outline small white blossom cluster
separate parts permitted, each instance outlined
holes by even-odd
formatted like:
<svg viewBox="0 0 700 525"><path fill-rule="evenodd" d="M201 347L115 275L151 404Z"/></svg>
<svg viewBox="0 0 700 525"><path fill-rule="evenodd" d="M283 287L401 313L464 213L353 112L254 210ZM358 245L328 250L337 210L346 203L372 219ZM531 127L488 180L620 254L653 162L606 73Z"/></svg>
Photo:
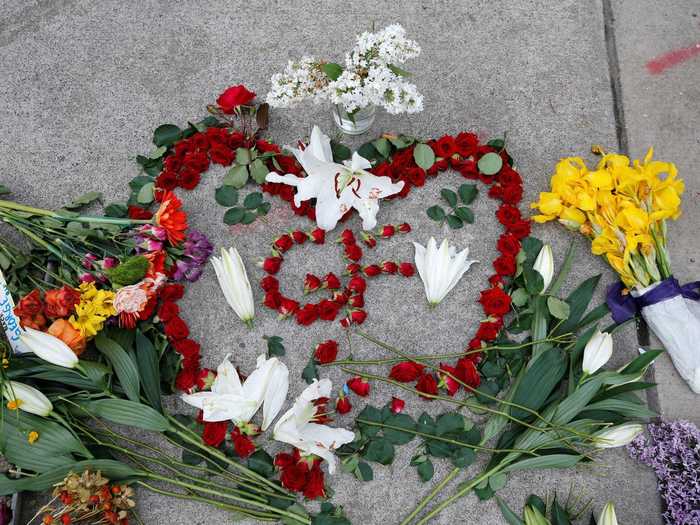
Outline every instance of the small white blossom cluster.
<svg viewBox="0 0 700 525"><path fill-rule="evenodd" d="M273 75L271 89L265 100L273 107L292 107L302 100L311 99L315 102L326 100L342 106L350 114L370 105L382 106L390 113L415 113L423 110L423 98L414 84L405 80L405 73L397 66L420 54L420 47L416 42L406 38L404 28L398 24L393 24L375 33L365 32L357 37L357 45L345 56L345 68L336 80L331 80L323 71L323 63L311 57L304 57L298 62L289 61L284 73Z"/></svg>

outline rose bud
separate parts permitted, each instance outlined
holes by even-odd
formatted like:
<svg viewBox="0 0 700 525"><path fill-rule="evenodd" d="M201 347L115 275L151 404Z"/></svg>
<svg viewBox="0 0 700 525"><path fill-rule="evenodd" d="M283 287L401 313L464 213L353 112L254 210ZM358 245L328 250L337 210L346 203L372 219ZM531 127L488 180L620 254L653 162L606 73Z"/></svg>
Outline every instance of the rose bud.
<svg viewBox="0 0 700 525"><path fill-rule="evenodd" d="M336 291L333 295L332 300L338 304L339 305L345 305L348 301L348 296L347 294L342 292Z"/></svg>
<svg viewBox="0 0 700 525"><path fill-rule="evenodd" d="M266 293L263 303L265 306L271 309L276 310L281 306L282 297L278 290L273 290Z"/></svg>
<svg viewBox="0 0 700 525"><path fill-rule="evenodd" d="M355 293L362 294L366 289L366 283L365 279L359 276L355 276L351 278L347 285L347 289Z"/></svg>
<svg viewBox="0 0 700 525"><path fill-rule="evenodd" d="M401 399L396 397L392 397L391 405L391 409L392 413L396 414L401 413L405 406L405 401Z"/></svg>
<svg viewBox="0 0 700 525"><path fill-rule="evenodd" d="M298 310L299 306L298 302L290 298L282 297L278 311L283 319L294 314Z"/></svg>
<svg viewBox="0 0 700 525"><path fill-rule="evenodd" d="M363 233L362 236L364 244L368 246L370 248L375 248L377 244L375 237L370 234L367 234Z"/></svg>
<svg viewBox="0 0 700 525"><path fill-rule="evenodd" d="M298 230L296 230L291 234L294 241L298 244L304 244L309 237L308 236L305 232Z"/></svg>
<svg viewBox="0 0 700 525"><path fill-rule="evenodd" d="M415 273L415 269L412 263L406 262L400 263L399 270L399 271L402 275L406 277L410 277L414 275Z"/></svg>
<svg viewBox="0 0 700 525"><path fill-rule="evenodd" d="M337 399L336 406L336 412L340 414L345 414L351 411L352 407L348 397L342 396Z"/></svg>
<svg viewBox="0 0 700 525"><path fill-rule="evenodd" d="M344 273L347 275L353 275L357 273L361 270L361 266L359 264L355 263L349 263L346 267L346 269Z"/></svg>
<svg viewBox="0 0 700 525"><path fill-rule="evenodd" d="M366 312L363 310L359 309L357 310L353 310L350 315L352 322L356 324L362 324L365 320L367 316Z"/></svg>
<svg viewBox="0 0 700 525"><path fill-rule="evenodd" d="M338 290L341 286L340 280L338 278L335 274L331 272L326 275L323 279L323 283L325 288L329 290Z"/></svg>
<svg viewBox="0 0 700 525"><path fill-rule="evenodd" d="M282 260L280 257L269 257L265 258L261 265L264 271L270 274L274 274L278 272L280 268Z"/></svg>
<svg viewBox="0 0 700 525"><path fill-rule="evenodd" d="M330 339L318 344L315 349L314 356L315 360L320 364L326 364L334 362L336 360L338 352L338 343L334 340Z"/></svg>
<svg viewBox="0 0 700 525"><path fill-rule="evenodd" d="M304 284L304 292L305 294L316 291L316 290L320 289L322 284L320 279L311 273L307 273L305 277Z"/></svg>
<svg viewBox="0 0 700 525"><path fill-rule="evenodd" d="M347 302L352 307L356 308L360 308L364 307L364 299L362 294L358 294L350 297Z"/></svg>
<svg viewBox="0 0 700 525"><path fill-rule="evenodd" d="M395 262L391 261L384 261L381 266L383 272L389 274L395 274L398 270L398 266Z"/></svg>
<svg viewBox="0 0 700 525"><path fill-rule="evenodd" d="M382 227L381 236L384 238L388 238L392 237L395 233L395 229L393 225L386 225Z"/></svg>
<svg viewBox="0 0 700 525"><path fill-rule="evenodd" d="M341 319L340 322L341 327L345 328L349 328L351 321L349 317L348 317Z"/></svg>
<svg viewBox="0 0 700 525"><path fill-rule="evenodd" d="M293 246L294 242L291 236L287 234L285 234L276 239L273 244L274 248L281 252L285 252Z"/></svg>
<svg viewBox="0 0 700 525"><path fill-rule="evenodd" d="M374 277L381 274L383 269L379 266L375 264L371 265L369 265L363 268L363 272L366 276L370 277Z"/></svg>
<svg viewBox="0 0 700 525"><path fill-rule="evenodd" d="M411 226L407 223L405 222L398 225L398 228L399 232L404 233L409 233L411 230Z"/></svg>
<svg viewBox="0 0 700 525"><path fill-rule="evenodd" d="M355 244L345 245L345 256L349 259L356 262L360 260L363 254L361 248Z"/></svg>
<svg viewBox="0 0 700 525"><path fill-rule="evenodd" d="M364 397L368 395L370 390L370 384L362 379L361 377L357 376L347 381L347 386L354 392L359 396Z"/></svg>
<svg viewBox="0 0 700 525"><path fill-rule="evenodd" d="M270 275L268 275L261 280L260 283L261 288L266 292L277 291L279 290L279 284L278 280L274 277Z"/></svg>
<svg viewBox="0 0 700 525"><path fill-rule="evenodd" d="M310 237L315 244L324 244L325 240L325 232L322 228L317 228L310 233Z"/></svg>
<svg viewBox="0 0 700 525"><path fill-rule="evenodd" d="M347 246L348 245L356 244L355 243L355 239L354 235L352 231L348 229L345 229L341 234L340 238L339 238L338 242L340 242Z"/></svg>

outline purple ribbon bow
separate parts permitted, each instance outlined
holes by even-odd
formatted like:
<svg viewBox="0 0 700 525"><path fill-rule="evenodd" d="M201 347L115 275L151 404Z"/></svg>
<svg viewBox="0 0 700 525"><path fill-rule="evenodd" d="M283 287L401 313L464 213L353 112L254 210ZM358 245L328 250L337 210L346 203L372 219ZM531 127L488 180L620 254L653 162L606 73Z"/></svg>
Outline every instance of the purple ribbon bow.
<svg viewBox="0 0 700 525"><path fill-rule="evenodd" d="M607 293L606 302L616 323L622 323L634 317L643 307L655 304L679 295L691 300L700 301L700 281L691 282L681 286L674 277L669 277L658 284L655 288L636 298L629 293L623 294L622 291L627 287L620 281L610 286Z"/></svg>

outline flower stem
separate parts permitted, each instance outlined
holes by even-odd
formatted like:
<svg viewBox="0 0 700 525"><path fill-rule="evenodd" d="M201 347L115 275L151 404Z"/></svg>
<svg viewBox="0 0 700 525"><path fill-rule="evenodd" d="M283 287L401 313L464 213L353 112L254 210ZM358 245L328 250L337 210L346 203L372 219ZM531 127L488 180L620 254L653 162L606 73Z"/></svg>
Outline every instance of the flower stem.
<svg viewBox="0 0 700 525"><path fill-rule="evenodd" d="M140 220L123 218L109 217L99 217L87 216L67 217L50 210L41 209L21 204L6 200L0 200L0 209L13 210L42 216L49 217L68 222L74 221L83 222L114 224L123 225L150 224L153 220Z"/></svg>
<svg viewBox="0 0 700 525"><path fill-rule="evenodd" d="M413 510L399 525L408 525L422 510L426 505L431 502L440 491L460 472L460 468L454 468L439 484L435 486L433 490L425 497L423 498Z"/></svg>

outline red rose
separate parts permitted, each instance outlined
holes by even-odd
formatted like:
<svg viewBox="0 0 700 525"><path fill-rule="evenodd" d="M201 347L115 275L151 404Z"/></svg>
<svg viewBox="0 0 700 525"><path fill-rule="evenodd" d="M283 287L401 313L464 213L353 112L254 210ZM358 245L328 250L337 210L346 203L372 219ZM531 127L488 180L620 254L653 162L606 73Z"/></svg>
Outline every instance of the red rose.
<svg viewBox="0 0 700 525"><path fill-rule="evenodd" d="M459 390L460 384L455 378L458 378L456 369L454 367L444 364L440 364L440 371L443 373L439 373L440 381L440 386L446 388L448 395L453 396Z"/></svg>
<svg viewBox="0 0 700 525"><path fill-rule="evenodd" d="M228 87L217 99L217 104L222 111L227 114L232 114L237 107L241 105L247 105L255 98L256 94L248 90L243 84Z"/></svg>
<svg viewBox="0 0 700 525"><path fill-rule="evenodd" d="M504 186L515 185L522 185L523 181L520 175L506 164L505 164L499 175L498 180L500 184Z"/></svg>
<svg viewBox="0 0 700 525"><path fill-rule="evenodd" d="M159 309L157 314L159 319L164 322L168 322L179 315L180 310L178 305L175 302L167 301L163 302Z"/></svg>
<svg viewBox="0 0 700 525"><path fill-rule="evenodd" d="M278 290L271 290L265 294L265 299L264 297L263 305L271 309L276 310L281 307L282 296Z"/></svg>
<svg viewBox="0 0 700 525"><path fill-rule="evenodd" d="M197 372L195 368L190 367L184 368L176 375L175 385L178 390L186 392L190 392L193 387L195 386L197 377Z"/></svg>
<svg viewBox="0 0 700 525"><path fill-rule="evenodd" d="M166 284L161 288L160 293L160 298L164 301L176 301L182 298L184 294L184 286L180 284Z"/></svg>
<svg viewBox="0 0 700 525"><path fill-rule="evenodd" d="M411 382L416 380L424 372L424 365L410 361L406 361L395 364L392 368L389 375L390 378L400 382Z"/></svg>
<svg viewBox="0 0 700 525"><path fill-rule="evenodd" d="M502 254L507 255L514 257L520 252L520 242L513 234L505 233L500 236L497 242L497 248Z"/></svg>
<svg viewBox="0 0 700 525"><path fill-rule="evenodd" d="M46 291L44 299L45 303L44 312L47 317L52 318L63 318L67 317L74 312L75 307L80 301L80 293L76 290L70 287L64 285L63 287Z"/></svg>
<svg viewBox="0 0 700 525"><path fill-rule="evenodd" d="M348 294L344 292L338 292L338 291L333 294L332 300L336 303L341 306L346 304L348 301Z"/></svg>
<svg viewBox="0 0 700 525"><path fill-rule="evenodd" d="M322 228L318 228L314 230L313 230L310 234L312 241L316 244L324 244L325 240L325 232Z"/></svg>
<svg viewBox="0 0 700 525"><path fill-rule="evenodd" d="M416 390L423 394L434 395L438 395L438 387L437 382L435 378L432 374L426 373L421 376L418 381L416 385ZM421 396L427 399L432 399L425 395Z"/></svg>
<svg viewBox="0 0 700 525"><path fill-rule="evenodd" d="M501 323L497 322L481 322L477 331L474 337L482 340L491 341L497 338L499 332L501 327Z"/></svg>
<svg viewBox="0 0 700 525"><path fill-rule="evenodd" d="M517 204L522 199L523 193L523 189L521 185L511 184L503 186L500 199L505 203L510 204Z"/></svg>
<svg viewBox="0 0 700 525"><path fill-rule="evenodd" d="M362 294L355 294L357 295L353 295L348 298L347 302L351 307L358 308L363 308L365 303L364 302L364 298Z"/></svg>
<svg viewBox="0 0 700 525"><path fill-rule="evenodd" d="M530 235L531 229L531 223L527 220L519 220L514 223L507 228L509 232L513 234L516 238L521 239L526 237Z"/></svg>
<svg viewBox="0 0 700 525"><path fill-rule="evenodd" d="M233 132L228 135L227 141L227 145L233 152L238 148L244 146L245 138L242 132Z"/></svg>
<svg viewBox="0 0 700 525"><path fill-rule="evenodd" d="M481 292L481 295L479 301L482 305L484 310L487 315L492 315L500 317L508 313L511 303L511 297L500 288L496 287Z"/></svg>
<svg viewBox="0 0 700 525"><path fill-rule="evenodd" d="M189 140L192 146L196 150L208 150L210 145L208 137L205 133L198 132L191 136Z"/></svg>
<svg viewBox="0 0 700 525"><path fill-rule="evenodd" d="M189 329L186 323L182 319L178 317L174 317L172 320L165 324L164 332L170 341L188 338L189 333Z"/></svg>
<svg viewBox="0 0 700 525"><path fill-rule="evenodd" d="M392 413L397 414L403 411L403 410L405 406L405 401L401 399L396 397L392 397L391 405L391 409Z"/></svg>
<svg viewBox="0 0 700 525"><path fill-rule="evenodd" d="M366 288L366 283L365 279L359 276L353 276L349 281L347 285L347 289L354 293L361 294L365 292Z"/></svg>
<svg viewBox="0 0 700 525"><path fill-rule="evenodd" d="M369 265L363 268L363 272L366 276L370 277L374 277L381 274L382 273L382 269L379 265L373 264L374 265Z"/></svg>
<svg viewBox="0 0 700 525"><path fill-rule="evenodd" d="M282 297L280 306L278 310L280 314L284 317L294 314L298 311L299 307L299 303L293 299Z"/></svg>
<svg viewBox="0 0 700 525"><path fill-rule="evenodd" d="M376 238L373 235L369 234L363 234L363 239L364 244L370 248L375 248L377 244Z"/></svg>
<svg viewBox="0 0 700 525"><path fill-rule="evenodd" d="M473 361L467 358L460 358L457 363L457 377L464 383L473 388L477 388L481 382L479 373Z"/></svg>
<svg viewBox="0 0 700 525"><path fill-rule="evenodd" d="M338 352L338 343L334 340L327 340L316 345L314 356L316 360L319 364L326 364L334 362L336 360Z"/></svg>
<svg viewBox="0 0 700 525"><path fill-rule="evenodd" d="M174 350L178 353L183 356L184 359L192 361L193 360L198 360L200 355L200 345L196 342L190 339L180 339L172 343Z"/></svg>
<svg viewBox="0 0 700 525"><path fill-rule="evenodd" d="M280 147L276 144L268 142L261 139L256 141L256 146L259 151L264 152L269 152L280 153Z"/></svg>
<svg viewBox="0 0 700 525"><path fill-rule="evenodd" d="M415 269L412 263L406 262L404 262L399 264L399 273L406 277L410 277L414 275L415 273Z"/></svg>
<svg viewBox="0 0 700 525"><path fill-rule="evenodd" d="M463 157L469 157L475 153L479 143L478 138L475 134L471 133L461 132L455 138L455 145L458 153Z"/></svg>
<svg viewBox="0 0 700 525"><path fill-rule="evenodd" d="M294 242L293 238L289 234L285 234L276 239L273 244L274 248L281 252L285 252L293 246Z"/></svg>
<svg viewBox="0 0 700 525"><path fill-rule="evenodd" d="M319 315L318 307L314 304L309 303L305 305L301 308L296 311L296 319L297 323L303 326L307 326L311 324L318 319Z"/></svg>
<svg viewBox="0 0 700 525"><path fill-rule="evenodd" d="M204 422L204 427L202 435L202 438L205 444L214 447L218 447L225 439L229 424L228 421L222 421L220 422Z"/></svg>
<svg viewBox="0 0 700 525"><path fill-rule="evenodd" d="M46 319L43 314L44 306L42 302L39 289L34 289L20 300L13 310L14 314L20 319L20 325L25 328L29 327L38 330L42 330L46 325Z"/></svg>
<svg viewBox="0 0 700 525"><path fill-rule="evenodd" d="M409 233L411 230L411 225L405 222L400 224L399 223L398 230L402 233Z"/></svg>
<svg viewBox="0 0 700 525"><path fill-rule="evenodd" d="M303 490L307 483L308 474L308 465L304 462L297 462L290 466L283 469L280 477L280 481L285 488L295 492L299 492Z"/></svg>
<svg viewBox="0 0 700 525"><path fill-rule="evenodd" d="M493 261L493 266L497 273L504 276L514 275L516 271L516 262L514 257L509 255L502 255Z"/></svg>
<svg viewBox="0 0 700 525"><path fill-rule="evenodd" d="M389 261L384 261L381 266L383 272L389 274L395 274L398 270L398 266L395 262Z"/></svg>
<svg viewBox="0 0 700 525"><path fill-rule="evenodd" d="M345 245L345 256L349 259L356 262L362 257L362 250L357 244Z"/></svg>
<svg viewBox="0 0 700 525"><path fill-rule="evenodd" d="M335 411L340 414L345 414L351 411L352 405L348 397L339 397L336 402L336 406Z"/></svg>
<svg viewBox="0 0 700 525"><path fill-rule="evenodd" d="M341 284L339 278L333 273L328 273L323 279L323 283L325 288L329 290L336 290L340 288Z"/></svg>
<svg viewBox="0 0 700 525"><path fill-rule="evenodd" d="M204 133L210 144L210 145L217 144L223 144L227 141L228 133L226 129L218 127L209 127Z"/></svg>
<svg viewBox="0 0 700 525"><path fill-rule="evenodd" d="M229 146L222 144L214 144L209 150L209 154L211 162L224 166L228 166L232 164L235 158L235 152L231 150Z"/></svg>
<svg viewBox="0 0 700 525"><path fill-rule="evenodd" d="M171 154L164 158L163 163L163 171L168 170L166 171L171 171L175 172L179 171L182 165L183 158L176 154Z"/></svg>
<svg viewBox="0 0 700 525"><path fill-rule="evenodd" d="M153 214L149 210L144 208L140 206L131 205L127 207L128 211L127 213L129 218L135 220L150 220Z"/></svg>
<svg viewBox="0 0 700 525"><path fill-rule="evenodd" d="M191 152L185 155L183 159L183 167L180 171L187 169L200 174L207 170L209 168L210 162L208 155L204 152L198 151L196 152ZM217 128L209 128L213 130Z"/></svg>
<svg viewBox="0 0 700 525"><path fill-rule="evenodd" d="M298 244L304 244L308 239L308 235L304 232L299 230L296 230L291 234L294 241Z"/></svg>
<svg viewBox="0 0 700 525"><path fill-rule="evenodd" d="M361 270L361 266L359 264L355 263L349 263L346 267L345 273L348 275L353 275L357 273Z"/></svg>
<svg viewBox="0 0 700 525"><path fill-rule="evenodd" d="M455 139L449 135L445 135L436 141L432 146L432 147L435 152L436 156L445 158L453 155L456 151L456 146Z"/></svg>
<svg viewBox="0 0 700 525"><path fill-rule="evenodd" d="M496 213L496 217L501 224L507 227L512 225L521 219L521 215L519 209L516 207L508 204L504 204L499 207Z"/></svg>
<svg viewBox="0 0 700 525"><path fill-rule="evenodd" d="M155 186L162 189L167 190L173 190L178 184L178 175L174 171L166 170L159 174L155 181Z"/></svg>
<svg viewBox="0 0 700 525"><path fill-rule="evenodd" d="M360 309L356 309L358 310L353 310L350 315L350 318L353 323L358 324L358 325L363 323L366 319L367 315L365 311Z"/></svg>
<svg viewBox="0 0 700 525"><path fill-rule="evenodd" d="M362 379L361 377L357 376L347 381L347 385L349 389L350 389L358 395L364 397L368 395L370 390L370 384Z"/></svg>
<svg viewBox="0 0 700 525"><path fill-rule="evenodd" d="M504 287L504 283L501 275L496 274L489 277L488 281L489 283L492 287Z"/></svg>
<svg viewBox="0 0 700 525"><path fill-rule="evenodd" d="M341 234L339 241L345 245L348 246L348 245L352 245L356 243L356 240L354 235L352 231L348 229L345 229Z"/></svg>
<svg viewBox="0 0 700 525"><path fill-rule="evenodd" d="M264 259L262 266L263 270L269 274L275 274L279 271L282 261L281 257L269 257Z"/></svg>
<svg viewBox="0 0 700 525"><path fill-rule="evenodd" d="M325 497L324 474L320 467L320 462L315 461L313 467L309 473L306 485L303 492L304 496L308 499L313 499Z"/></svg>
<svg viewBox="0 0 700 525"><path fill-rule="evenodd" d="M268 275L260 281L260 285L262 289L266 292L277 291L279 290L279 282L274 276Z"/></svg>
<svg viewBox="0 0 700 525"><path fill-rule="evenodd" d="M478 178L478 172L477 163L472 160L465 160L459 165L458 170L463 177L469 179L474 179Z"/></svg>
<svg viewBox="0 0 700 525"><path fill-rule="evenodd" d="M304 280L304 293L308 293L313 292L321 288L321 280L313 274L307 273Z"/></svg>
<svg viewBox="0 0 700 525"><path fill-rule="evenodd" d="M241 433L239 427L234 427L233 431L231 435L232 440L235 452L241 458L247 458L257 449L254 443L248 436Z"/></svg>
<svg viewBox="0 0 700 525"><path fill-rule="evenodd" d="M297 458L293 455L288 453L280 452L275 456L274 461L274 465L280 469L285 469L292 466L297 462ZM295 453L298 451L295 449Z"/></svg>
<svg viewBox="0 0 700 525"><path fill-rule="evenodd" d="M406 181L410 182L411 185L418 187L422 187L425 183L426 177L426 173L422 168L418 167L412 167L404 170L404 175L402 178Z"/></svg>
<svg viewBox="0 0 700 525"><path fill-rule="evenodd" d="M318 315L321 320L330 321L334 320L336 317L341 306L331 300L323 299L318 304Z"/></svg>
<svg viewBox="0 0 700 525"><path fill-rule="evenodd" d="M385 238L389 238L393 236L394 235L396 231L394 226L392 225L384 225L382 229L381 235Z"/></svg>

